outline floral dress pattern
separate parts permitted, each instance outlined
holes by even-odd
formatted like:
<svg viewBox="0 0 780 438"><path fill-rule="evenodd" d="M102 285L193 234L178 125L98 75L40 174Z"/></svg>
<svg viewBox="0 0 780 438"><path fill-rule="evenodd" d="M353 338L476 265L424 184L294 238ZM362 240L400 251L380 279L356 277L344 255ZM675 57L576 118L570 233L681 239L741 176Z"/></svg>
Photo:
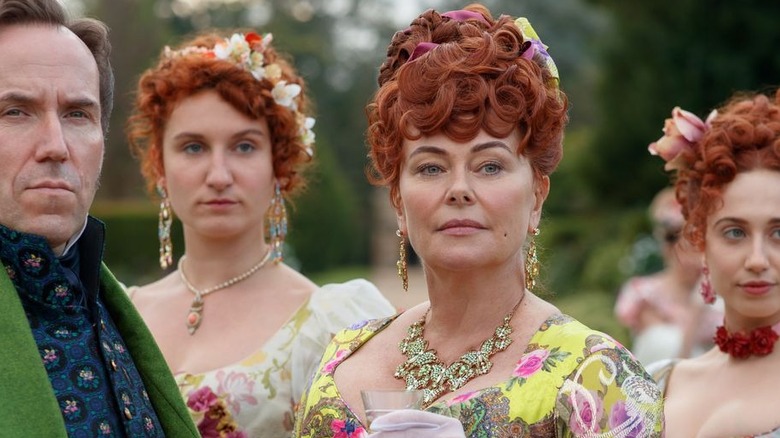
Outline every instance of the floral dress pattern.
<svg viewBox="0 0 780 438"><path fill-rule="evenodd" d="M184 397L194 421L203 437L260 437L264 438L289 437L293 426L294 411L300 397L316 367L325 348L335 333L357 321L388 316L395 313L395 309L372 284L364 280L354 280L343 284L326 285L314 292L308 301L256 352L238 363L201 374L179 373L174 376Z"/></svg>
<svg viewBox="0 0 780 438"><path fill-rule="evenodd" d="M590 329L567 315L556 315L545 321L531 339L523 355L519 357L513 373L505 380L495 385L432 404L426 410L460 419L467 437L477 438L528 437L662 437L663 411L661 394L652 379L626 349L607 335ZM327 349L310 387L302 398L293 437L308 437L358 438L367 436L365 427L342 399L333 379L334 371L347 357L389 324L393 317L356 325L337 334Z"/></svg>

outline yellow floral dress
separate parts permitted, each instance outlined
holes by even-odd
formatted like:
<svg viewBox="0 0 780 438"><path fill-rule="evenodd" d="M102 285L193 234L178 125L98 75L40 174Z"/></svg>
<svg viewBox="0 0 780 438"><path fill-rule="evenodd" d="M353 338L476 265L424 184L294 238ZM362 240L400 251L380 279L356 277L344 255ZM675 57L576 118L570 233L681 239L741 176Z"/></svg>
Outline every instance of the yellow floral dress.
<svg viewBox="0 0 780 438"><path fill-rule="evenodd" d="M663 410L661 394L655 383L628 351L609 336L590 329L567 315L557 315L548 319L533 336L511 375L498 384L432 404L426 410L460 419L467 437L493 438L510 437L661 437L663 427ZM395 317L355 325L337 334L326 350L317 372L309 388L302 398L293 436L312 438L358 438L367 436L365 427L341 398L333 378L337 366L391 322Z"/></svg>
<svg viewBox="0 0 780 438"><path fill-rule="evenodd" d="M194 421L203 437L257 438L289 438L292 430L295 406L315 370L324 350L336 332L358 321L389 316L395 314L395 309L380 293L374 285L364 280L354 280L346 283L326 285L318 289L261 348L241 362L201 374L178 373L174 376Z"/></svg>

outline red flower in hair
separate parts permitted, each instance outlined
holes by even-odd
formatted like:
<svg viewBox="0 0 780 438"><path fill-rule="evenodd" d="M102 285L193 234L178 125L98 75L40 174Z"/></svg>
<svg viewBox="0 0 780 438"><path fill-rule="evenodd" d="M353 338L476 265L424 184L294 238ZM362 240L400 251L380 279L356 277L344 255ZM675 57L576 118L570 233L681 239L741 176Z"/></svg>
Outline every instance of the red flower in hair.
<svg viewBox="0 0 780 438"><path fill-rule="evenodd" d="M258 35L259 34L252 32L250 32L245 35L245 39L247 43L251 46L255 43L260 42L262 41L262 37Z"/></svg>

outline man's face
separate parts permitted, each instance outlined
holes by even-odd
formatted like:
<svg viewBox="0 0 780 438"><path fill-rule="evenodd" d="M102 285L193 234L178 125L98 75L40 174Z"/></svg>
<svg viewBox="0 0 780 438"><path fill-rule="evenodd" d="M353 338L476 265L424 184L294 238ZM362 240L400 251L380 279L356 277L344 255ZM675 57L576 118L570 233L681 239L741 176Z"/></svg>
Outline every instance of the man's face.
<svg viewBox="0 0 780 438"><path fill-rule="evenodd" d="M83 225L95 193L102 163L104 146L99 99L99 76L96 62L88 49L78 37L65 28L45 25L12 25L0 30L0 142L0 224L18 231L40 235L47 239L55 253L60 254L66 243Z"/></svg>

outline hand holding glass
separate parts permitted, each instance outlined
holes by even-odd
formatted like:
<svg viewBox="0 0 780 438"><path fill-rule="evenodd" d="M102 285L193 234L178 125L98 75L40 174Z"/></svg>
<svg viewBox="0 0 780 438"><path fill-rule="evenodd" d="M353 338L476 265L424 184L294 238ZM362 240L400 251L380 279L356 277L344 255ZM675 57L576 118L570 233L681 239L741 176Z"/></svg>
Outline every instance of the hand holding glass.
<svg viewBox="0 0 780 438"><path fill-rule="evenodd" d="M419 390L362 390L361 395L363 402L369 430L373 421L377 418L392 411L404 409L421 409L423 400L423 391Z"/></svg>

